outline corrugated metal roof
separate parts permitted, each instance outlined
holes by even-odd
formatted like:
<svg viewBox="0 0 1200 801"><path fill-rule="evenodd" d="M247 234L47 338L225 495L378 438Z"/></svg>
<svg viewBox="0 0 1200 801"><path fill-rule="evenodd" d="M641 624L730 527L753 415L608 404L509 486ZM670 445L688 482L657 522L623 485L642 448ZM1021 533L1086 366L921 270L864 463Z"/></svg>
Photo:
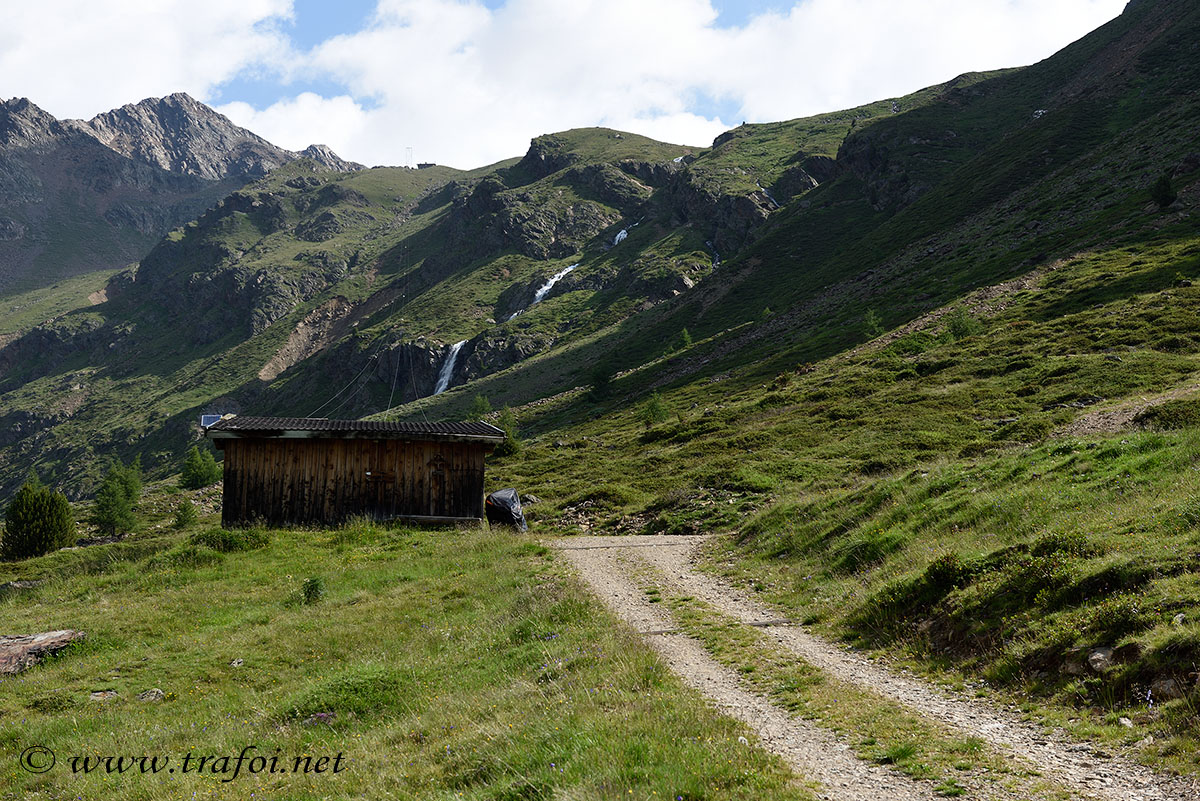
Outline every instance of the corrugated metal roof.
<svg viewBox="0 0 1200 801"><path fill-rule="evenodd" d="M310 432L316 435L324 434L367 437L374 435L383 438L459 438L495 440L502 439L504 435L502 430L490 424L481 422L430 423L422 422L395 422L310 418L239 416L226 418L207 428L205 432L273 436L281 436L285 432Z"/></svg>

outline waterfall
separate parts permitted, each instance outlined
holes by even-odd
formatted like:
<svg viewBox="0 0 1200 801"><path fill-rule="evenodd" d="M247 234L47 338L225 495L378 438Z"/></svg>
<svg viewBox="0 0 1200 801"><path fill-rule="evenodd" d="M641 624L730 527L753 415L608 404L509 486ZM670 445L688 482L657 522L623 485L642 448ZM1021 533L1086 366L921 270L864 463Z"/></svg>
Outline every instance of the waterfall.
<svg viewBox="0 0 1200 801"><path fill-rule="evenodd" d="M706 241L705 245L711 250L713 255L712 266L714 269L720 266L721 262L720 257L711 241Z"/></svg>
<svg viewBox="0 0 1200 801"><path fill-rule="evenodd" d="M766 198L777 208L782 208L781 204L775 199L769 190L764 187L760 183L756 181L756 185L763 193Z"/></svg>
<svg viewBox="0 0 1200 801"><path fill-rule="evenodd" d="M433 394L436 395L440 394L447 389L452 379L458 355L463 345L466 344L467 340L462 340L452 345L440 370Z"/></svg>
<svg viewBox="0 0 1200 801"><path fill-rule="evenodd" d="M623 229L614 237L613 244L614 246L620 244L628 235L628 229Z"/></svg>
<svg viewBox="0 0 1200 801"><path fill-rule="evenodd" d="M576 263L563 269L550 278L543 286L539 288L535 294L531 305L541 302L553 287L560 280L580 265Z"/></svg>
<svg viewBox="0 0 1200 801"><path fill-rule="evenodd" d="M568 266L554 275L543 284L536 292L529 306L518 310L506 318L505 322L510 321L527 310L531 306L541 302L550 291L560 280L579 266L579 262Z"/></svg>

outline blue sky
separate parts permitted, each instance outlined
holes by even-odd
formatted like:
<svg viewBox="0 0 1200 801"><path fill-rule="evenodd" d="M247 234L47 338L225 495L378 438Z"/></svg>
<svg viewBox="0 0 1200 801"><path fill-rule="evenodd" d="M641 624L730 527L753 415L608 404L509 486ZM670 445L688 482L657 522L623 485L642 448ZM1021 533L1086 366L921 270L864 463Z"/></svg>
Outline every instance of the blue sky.
<svg viewBox="0 0 1200 801"><path fill-rule="evenodd" d="M403 164L411 147L414 159L471 168L522 153L533 135L596 124L699 147L738 123L790 119L902 95L966 72L1028 64L1040 60L1118 15L1126 0L586 0L205 0L96 0L78 5L53 1L10 5L0 35L0 97L26 96L59 118L88 117L123 104L183 90L279 145L297 150L317 141L366 164Z"/></svg>

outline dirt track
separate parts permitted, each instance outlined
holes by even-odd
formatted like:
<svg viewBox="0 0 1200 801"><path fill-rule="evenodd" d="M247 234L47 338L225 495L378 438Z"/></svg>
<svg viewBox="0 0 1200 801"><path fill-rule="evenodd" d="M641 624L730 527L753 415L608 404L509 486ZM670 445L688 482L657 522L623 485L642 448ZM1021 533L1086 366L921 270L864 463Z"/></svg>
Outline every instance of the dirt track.
<svg viewBox="0 0 1200 801"><path fill-rule="evenodd" d="M903 799L932 797L930 786L858 759L832 733L797 719L741 685L735 672L715 662L698 642L676 633L668 612L650 602L632 575L638 569L655 568L675 594L692 596L747 624L780 619L780 613L759 604L733 586L694 569L695 551L706 537L570 537L549 543L562 550L591 589L620 617L634 626L680 678L710 698L719 708L757 730L765 747L781 755L801 776L818 781L831 799ZM794 625L773 625L763 630L783 649L835 677L902 704L914 712L967 735L979 737L1016 760L1020 760L1081 797L1109 801L1198 801L1200 789L1194 782L1160 775L1127 760L1099 756L1088 747L1020 720L1016 714L958 696L860 658ZM997 787L970 794L974 797L1011 798Z"/></svg>

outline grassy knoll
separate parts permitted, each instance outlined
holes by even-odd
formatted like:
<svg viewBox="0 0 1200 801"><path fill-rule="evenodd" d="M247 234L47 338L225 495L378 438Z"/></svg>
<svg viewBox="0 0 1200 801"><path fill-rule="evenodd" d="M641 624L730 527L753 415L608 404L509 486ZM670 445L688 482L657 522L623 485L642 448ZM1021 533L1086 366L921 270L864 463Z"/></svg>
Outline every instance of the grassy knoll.
<svg viewBox="0 0 1200 801"><path fill-rule="evenodd" d="M737 742L745 728L716 714L676 682L648 650L599 610L546 550L524 537L478 529L418 530L357 524L333 531L219 532L206 522L185 531L154 529L125 543L81 549L0 568L0 578L45 576L45 585L0 599L0 631L28 631L73 627L88 631L86 642L19 676L3 678L0 727L4 797L23 798L529 798L809 798L777 760ZM200 755L238 755L249 744L291 769L297 756L343 756L337 774L329 761L324 773L233 774L194 769ZM71 756L168 756L179 771L74 774ZM20 771L17 756L32 744L50 747L59 764L40 776ZM162 702L139 701L136 695L155 686L167 694ZM96 690L116 690L110 701L89 700ZM190 752L192 770L182 774L182 758Z"/></svg>

